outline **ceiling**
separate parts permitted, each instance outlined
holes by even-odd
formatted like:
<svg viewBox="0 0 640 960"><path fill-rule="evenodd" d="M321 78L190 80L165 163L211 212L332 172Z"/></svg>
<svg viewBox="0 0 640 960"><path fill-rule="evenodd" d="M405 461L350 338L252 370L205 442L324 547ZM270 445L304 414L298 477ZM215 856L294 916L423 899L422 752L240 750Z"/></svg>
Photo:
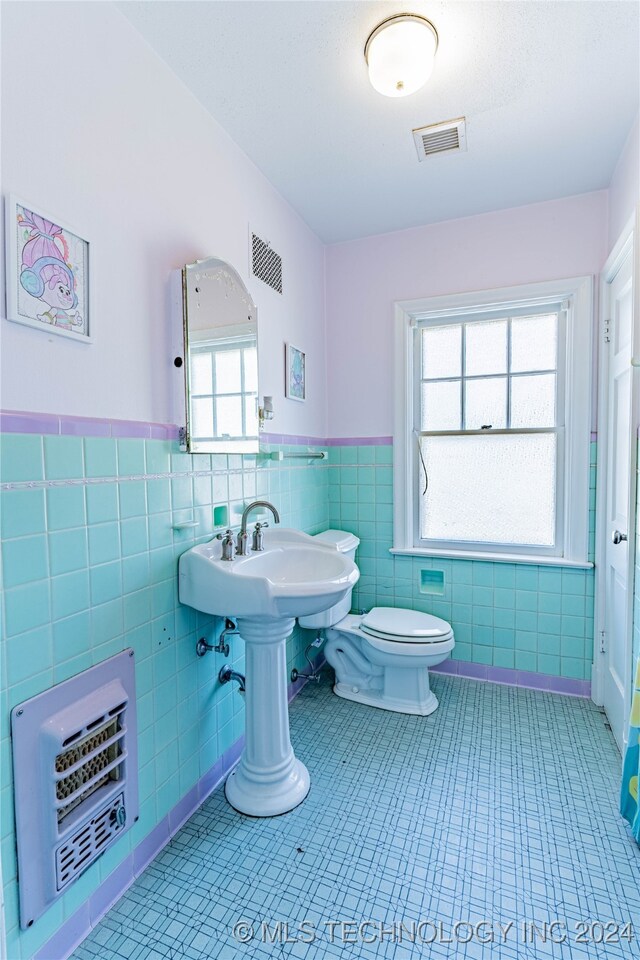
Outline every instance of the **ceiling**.
<svg viewBox="0 0 640 960"><path fill-rule="evenodd" d="M120 9L324 242L329 243L606 188L639 107L640 4L634 0L525 0L455 2L422 0L200 0L119 3ZM379 21L400 11L426 15L438 29L439 45L433 75L422 90L404 99L388 99L375 92L368 81L363 52L366 37ZM419 164L411 129L462 116L467 120L467 153L434 156Z"/></svg>

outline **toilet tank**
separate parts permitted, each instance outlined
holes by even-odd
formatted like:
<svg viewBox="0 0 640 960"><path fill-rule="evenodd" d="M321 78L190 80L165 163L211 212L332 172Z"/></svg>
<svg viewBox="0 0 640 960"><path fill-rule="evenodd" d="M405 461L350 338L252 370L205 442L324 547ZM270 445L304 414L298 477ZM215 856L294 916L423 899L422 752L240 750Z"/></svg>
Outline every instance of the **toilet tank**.
<svg viewBox="0 0 640 960"><path fill-rule="evenodd" d="M350 589L345 598L341 601L328 609L317 614L298 618L298 624L307 629L322 629L336 624L350 612L352 592ZM333 546L340 552L355 561L355 552L360 542L359 537L344 531L330 529L316 535L317 539L328 545Z"/></svg>

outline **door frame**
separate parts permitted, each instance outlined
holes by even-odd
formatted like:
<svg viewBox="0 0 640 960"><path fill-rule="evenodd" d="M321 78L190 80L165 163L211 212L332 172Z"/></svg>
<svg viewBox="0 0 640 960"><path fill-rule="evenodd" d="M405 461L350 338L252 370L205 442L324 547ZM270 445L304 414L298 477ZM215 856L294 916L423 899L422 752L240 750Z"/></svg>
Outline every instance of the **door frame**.
<svg viewBox="0 0 640 960"><path fill-rule="evenodd" d="M602 462L608 447L608 352L603 348L608 308L607 286L613 281L626 257L631 256L633 287L632 356L633 373L631 383L630 446L630 478L628 494L629 538L628 563L627 628L625 656L631 661L633 634L634 579L636 552L636 497L638 481L638 430L640 426L639 394L640 338L639 324L640 314L640 271L638 264L640 229L640 203L610 253L600 274L597 342L598 364L597 434L596 534L595 563L594 658L592 672L592 700L598 705L603 706L604 695L605 665L601 642L605 624L605 555L608 533L606 514L607 480L606 462ZM631 688L625 691L625 713L630 709ZM627 741L627 731L625 727L624 746Z"/></svg>

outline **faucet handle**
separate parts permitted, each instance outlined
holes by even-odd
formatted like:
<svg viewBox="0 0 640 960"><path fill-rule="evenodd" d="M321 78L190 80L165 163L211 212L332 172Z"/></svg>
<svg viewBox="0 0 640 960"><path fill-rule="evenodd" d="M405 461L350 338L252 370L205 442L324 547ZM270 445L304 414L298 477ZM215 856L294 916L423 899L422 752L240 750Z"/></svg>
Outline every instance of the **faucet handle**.
<svg viewBox="0 0 640 960"><path fill-rule="evenodd" d="M234 559L235 551L234 535L232 529L227 529L225 534L219 533L216 535L216 539L222 540L222 560L230 561Z"/></svg>
<svg viewBox="0 0 640 960"><path fill-rule="evenodd" d="M254 529L252 539L252 551L264 551L264 542L263 538L264 536L262 532L263 528L269 526L268 522L257 522Z"/></svg>

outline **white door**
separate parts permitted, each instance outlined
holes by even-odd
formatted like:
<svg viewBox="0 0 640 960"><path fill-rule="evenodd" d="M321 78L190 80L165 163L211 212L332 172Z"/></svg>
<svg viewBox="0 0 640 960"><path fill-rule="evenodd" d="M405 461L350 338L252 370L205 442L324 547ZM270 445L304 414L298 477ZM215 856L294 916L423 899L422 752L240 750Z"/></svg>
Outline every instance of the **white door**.
<svg viewBox="0 0 640 960"><path fill-rule="evenodd" d="M604 555L604 630L601 649L604 657L603 704L618 746L623 749L629 702L631 670L631 635L633 600L633 549L635 494L635 432L632 428L633 368L631 363L634 339L633 320L633 287L632 254L630 250L615 275L605 286L607 331L608 372L606 476L606 511Z"/></svg>

